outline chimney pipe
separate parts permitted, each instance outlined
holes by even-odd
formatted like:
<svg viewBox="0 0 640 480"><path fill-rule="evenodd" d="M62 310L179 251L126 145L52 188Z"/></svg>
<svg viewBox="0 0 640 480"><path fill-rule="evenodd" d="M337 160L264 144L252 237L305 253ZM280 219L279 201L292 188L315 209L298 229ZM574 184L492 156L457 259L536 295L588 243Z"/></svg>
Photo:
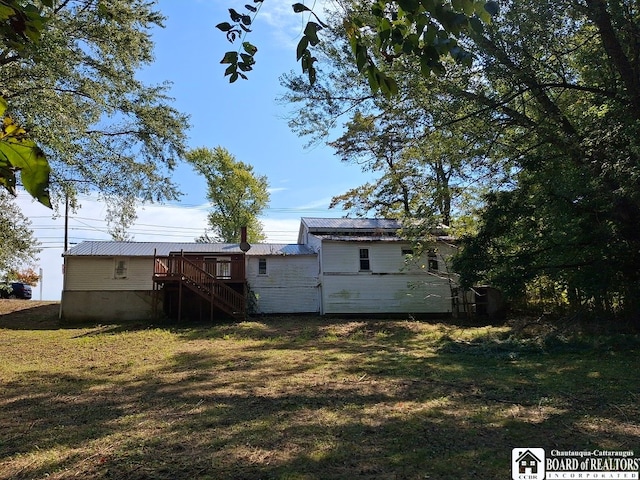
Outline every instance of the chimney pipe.
<svg viewBox="0 0 640 480"><path fill-rule="evenodd" d="M239 246L242 252L247 252L251 247L247 240L247 228L248 227L245 226L241 227L241 241Z"/></svg>

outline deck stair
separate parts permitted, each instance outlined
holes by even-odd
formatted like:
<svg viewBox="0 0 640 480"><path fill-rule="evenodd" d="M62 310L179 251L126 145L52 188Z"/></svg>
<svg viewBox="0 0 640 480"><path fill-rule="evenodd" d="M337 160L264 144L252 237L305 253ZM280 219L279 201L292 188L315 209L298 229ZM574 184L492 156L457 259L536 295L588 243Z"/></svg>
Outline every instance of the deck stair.
<svg viewBox="0 0 640 480"><path fill-rule="evenodd" d="M209 303L212 319L215 310L221 311L237 320L244 320L246 316L246 307L245 296L232 288L223 281L181 255L172 255L170 256L155 256L153 281L155 286L160 285L167 287L177 287L180 292L182 288L186 288L198 295Z"/></svg>

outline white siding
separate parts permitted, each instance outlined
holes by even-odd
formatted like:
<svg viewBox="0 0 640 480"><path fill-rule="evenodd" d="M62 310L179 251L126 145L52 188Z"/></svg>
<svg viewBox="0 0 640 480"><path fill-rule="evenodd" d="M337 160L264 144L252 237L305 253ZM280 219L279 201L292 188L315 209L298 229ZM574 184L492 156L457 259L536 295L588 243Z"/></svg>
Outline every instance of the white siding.
<svg viewBox="0 0 640 480"><path fill-rule="evenodd" d="M295 256L249 256L247 262L247 279L250 291L256 296L255 313L264 314L287 313L319 313L318 264L316 255ZM258 274L259 258L267 258L267 275Z"/></svg>
<svg viewBox="0 0 640 480"><path fill-rule="evenodd" d="M334 274L323 276L323 297L324 313L331 314L388 313L444 313L451 312L452 303L450 289L447 282L438 278L421 275L390 274L384 275L365 274L345 275Z"/></svg>
<svg viewBox="0 0 640 480"><path fill-rule="evenodd" d="M322 244L322 240L318 237L314 235L307 232L306 234L305 232L305 238L307 247L308 247L315 252L318 252L320 249Z"/></svg>
<svg viewBox="0 0 640 480"><path fill-rule="evenodd" d="M396 273L401 271L405 266L405 258L402 254L402 249L406 249L410 248L409 244L397 242L339 242L325 241L322 246L323 268L323 273L358 273L360 270L360 249L365 248L369 250L369 255L370 271L374 273Z"/></svg>
<svg viewBox="0 0 640 480"><path fill-rule="evenodd" d="M65 260L65 282L64 289L68 291L130 291L153 290L153 258L143 257L95 257L91 256L83 257L77 257L67 256ZM127 269L125 278L115 278L116 258L126 260Z"/></svg>
<svg viewBox="0 0 640 480"><path fill-rule="evenodd" d="M440 247L438 257L440 272L428 272L426 261L410 267L405 264L405 257L402 253L402 249L411 249L409 244L398 242L342 242L324 241L322 248L323 269L322 282L322 291L323 313L332 314L345 313L349 314L368 313L449 313L452 307L451 292L447 278L443 278L446 270ZM370 271L360 271L360 252L361 248L367 248L369 252Z"/></svg>

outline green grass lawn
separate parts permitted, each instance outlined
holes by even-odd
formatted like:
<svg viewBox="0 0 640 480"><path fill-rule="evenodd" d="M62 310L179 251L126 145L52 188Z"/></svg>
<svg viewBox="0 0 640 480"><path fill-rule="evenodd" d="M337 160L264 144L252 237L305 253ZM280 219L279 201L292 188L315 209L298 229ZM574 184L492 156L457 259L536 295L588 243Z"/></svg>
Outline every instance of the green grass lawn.
<svg viewBox="0 0 640 480"><path fill-rule="evenodd" d="M515 446L567 450L635 450L640 457L640 339L630 335L566 337L549 333L532 337L510 326L463 327L446 323L393 320L347 320L312 318L270 318L234 324L184 326L94 325L71 328L57 325L49 305L0 316L0 479L80 478L137 479L511 479L511 451Z"/></svg>

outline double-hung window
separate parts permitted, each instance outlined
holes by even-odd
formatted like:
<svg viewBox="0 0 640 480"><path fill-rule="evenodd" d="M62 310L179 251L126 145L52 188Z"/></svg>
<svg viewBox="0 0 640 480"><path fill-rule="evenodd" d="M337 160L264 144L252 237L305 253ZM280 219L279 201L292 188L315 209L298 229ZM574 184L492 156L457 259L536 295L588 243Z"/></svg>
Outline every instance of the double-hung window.
<svg viewBox="0 0 640 480"><path fill-rule="evenodd" d="M359 253L360 271L370 271L370 267L369 250L368 248L360 248Z"/></svg>
<svg viewBox="0 0 640 480"><path fill-rule="evenodd" d="M261 275L266 275L267 273L267 259L265 258L259 258L258 263L258 274Z"/></svg>

